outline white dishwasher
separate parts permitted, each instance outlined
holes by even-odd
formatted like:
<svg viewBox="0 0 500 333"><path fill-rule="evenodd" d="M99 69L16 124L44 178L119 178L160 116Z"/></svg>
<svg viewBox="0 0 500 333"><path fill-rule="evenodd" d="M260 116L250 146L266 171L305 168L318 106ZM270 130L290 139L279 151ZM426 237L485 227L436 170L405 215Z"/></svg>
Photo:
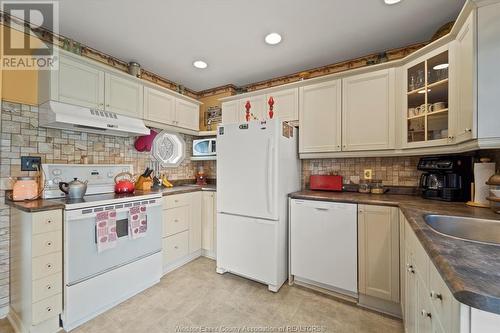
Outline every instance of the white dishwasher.
<svg viewBox="0 0 500 333"><path fill-rule="evenodd" d="M290 273L295 281L313 285L357 298L358 291L357 282L357 204L350 204L308 200L290 199Z"/></svg>

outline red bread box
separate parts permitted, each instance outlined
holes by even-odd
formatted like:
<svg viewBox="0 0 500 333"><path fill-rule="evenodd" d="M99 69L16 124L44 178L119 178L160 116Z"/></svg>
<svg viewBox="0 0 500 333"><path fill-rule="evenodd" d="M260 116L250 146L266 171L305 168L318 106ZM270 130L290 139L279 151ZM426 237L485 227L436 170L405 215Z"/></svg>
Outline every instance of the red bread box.
<svg viewBox="0 0 500 333"><path fill-rule="evenodd" d="M342 191L343 185L342 176L336 175L310 175L310 189L313 190L336 191Z"/></svg>

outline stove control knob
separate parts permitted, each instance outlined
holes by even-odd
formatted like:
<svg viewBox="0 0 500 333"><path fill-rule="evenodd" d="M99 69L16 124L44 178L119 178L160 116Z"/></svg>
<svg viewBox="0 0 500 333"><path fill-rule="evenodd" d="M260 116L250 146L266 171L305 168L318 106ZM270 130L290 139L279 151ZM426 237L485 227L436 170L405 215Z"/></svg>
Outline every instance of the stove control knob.
<svg viewBox="0 0 500 333"><path fill-rule="evenodd" d="M53 171L52 169L52 174L55 176L61 175L62 171L59 169L54 169Z"/></svg>
<svg viewBox="0 0 500 333"><path fill-rule="evenodd" d="M113 178L114 174L112 172L108 172L107 177L109 178Z"/></svg>

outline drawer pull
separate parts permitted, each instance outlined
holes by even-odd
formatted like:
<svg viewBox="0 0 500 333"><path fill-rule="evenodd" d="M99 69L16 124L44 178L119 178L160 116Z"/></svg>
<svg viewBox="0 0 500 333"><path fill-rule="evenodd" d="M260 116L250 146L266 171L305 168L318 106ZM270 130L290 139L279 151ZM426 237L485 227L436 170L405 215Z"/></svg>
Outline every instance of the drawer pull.
<svg viewBox="0 0 500 333"><path fill-rule="evenodd" d="M178 249L178 246L174 246L174 249Z"/></svg>
<svg viewBox="0 0 500 333"><path fill-rule="evenodd" d="M46 224L50 225L51 223L52 225L52 219L51 221L50 219L46 221Z"/></svg>
<svg viewBox="0 0 500 333"><path fill-rule="evenodd" d="M432 314L429 312L428 312L424 309L421 310L421 315L424 317L432 318Z"/></svg>
<svg viewBox="0 0 500 333"><path fill-rule="evenodd" d="M46 287L47 290L51 290L52 289L52 285L48 284Z"/></svg>
<svg viewBox="0 0 500 333"><path fill-rule="evenodd" d="M415 271L412 265L409 265L408 270L408 272L414 274L415 272Z"/></svg>
<svg viewBox="0 0 500 333"><path fill-rule="evenodd" d="M52 308L50 306L46 308L47 313L48 312L51 312L52 310Z"/></svg>
<svg viewBox="0 0 500 333"><path fill-rule="evenodd" d="M52 269L53 265L51 263L47 263L46 265L47 269Z"/></svg>
<svg viewBox="0 0 500 333"><path fill-rule="evenodd" d="M53 245L52 241L47 241L46 244L47 247L51 247Z"/></svg>
<svg viewBox="0 0 500 333"><path fill-rule="evenodd" d="M178 223L176 222L180 221L178 219L174 219L174 222Z"/></svg>
<svg viewBox="0 0 500 333"><path fill-rule="evenodd" d="M438 299L442 301L443 299L441 294L439 293L437 293L433 291L431 291L430 294L431 299Z"/></svg>

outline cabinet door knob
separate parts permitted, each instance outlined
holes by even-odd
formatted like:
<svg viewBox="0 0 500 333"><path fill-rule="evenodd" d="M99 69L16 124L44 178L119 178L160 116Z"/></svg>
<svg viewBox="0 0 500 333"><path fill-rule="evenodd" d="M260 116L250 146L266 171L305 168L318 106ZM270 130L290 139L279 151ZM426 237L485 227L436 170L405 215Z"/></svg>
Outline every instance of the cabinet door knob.
<svg viewBox="0 0 500 333"><path fill-rule="evenodd" d="M46 266L49 270L50 269L54 266L50 263L47 263Z"/></svg>
<svg viewBox="0 0 500 333"><path fill-rule="evenodd" d="M439 293L437 293L433 291L431 291L430 294L431 299L437 299L442 300L442 295Z"/></svg>
<svg viewBox="0 0 500 333"><path fill-rule="evenodd" d="M408 272L414 274L415 272L415 271L412 265L411 264L408 268Z"/></svg>
<svg viewBox="0 0 500 333"><path fill-rule="evenodd" d="M47 312L51 312L52 310L52 308L51 307L47 307L46 310Z"/></svg>
<svg viewBox="0 0 500 333"><path fill-rule="evenodd" d="M51 290L52 289L52 285L48 284L46 287L47 290Z"/></svg>
<svg viewBox="0 0 500 333"><path fill-rule="evenodd" d="M421 315L424 317L432 318L432 314L429 312L428 312L424 309L421 310Z"/></svg>
<svg viewBox="0 0 500 333"><path fill-rule="evenodd" d="M178 246L174 246L174 249L178 249Z"/></svg>
<svg viewBox="0 0 500 333"><path fill-rule="evenodd" d="M46 224L50 224L48 225L52 224L52 219L51 221L50 219L46 221Z"/></svg>
<svg viewBox="0 0 500 333"><path fill-rule="evenodd" d="M473 130L470 128L465 128L465 132L470 132Z"/></svg>

